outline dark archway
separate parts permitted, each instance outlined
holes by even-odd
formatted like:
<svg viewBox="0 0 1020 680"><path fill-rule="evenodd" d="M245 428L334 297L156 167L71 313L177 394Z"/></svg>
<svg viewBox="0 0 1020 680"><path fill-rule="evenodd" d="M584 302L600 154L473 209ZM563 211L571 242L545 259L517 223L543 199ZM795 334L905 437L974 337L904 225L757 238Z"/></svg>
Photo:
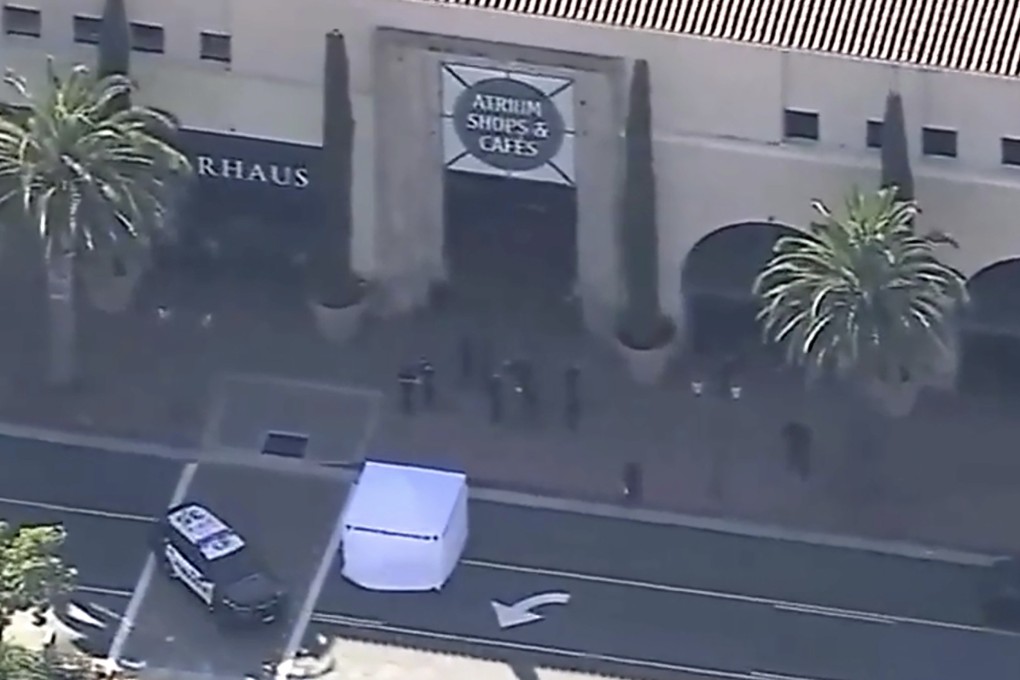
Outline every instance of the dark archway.
<svg viewBox="0 0 1020 680"><path fill-rule="evenodd" d="M971 301L961 320L961 364L958 384L962 390L1020 397L1020 257L994 263L973 275L967 283Z"/></svg>
<svg viewBox="0 0 1020 680"><path fill-rule="evenodd" d="M752 292L754 280L772 255L774 247L780 236L798 233L793 227L770 221L731 224L711 232L696 243L683 262L681 276L681 292L684 300L691 341L696 353L736 352L760 338L760 329L755 317L759 305Z"/></svg>
<svg viewBox="0 0 1020 680"><path fill-rule="evenodd" d="M482 309L523 310L533 311L559 308L573 291L577 270L577 223L576 190L573 186L448 170L445 179L445 218L444 247L454 299Z"/></svg>

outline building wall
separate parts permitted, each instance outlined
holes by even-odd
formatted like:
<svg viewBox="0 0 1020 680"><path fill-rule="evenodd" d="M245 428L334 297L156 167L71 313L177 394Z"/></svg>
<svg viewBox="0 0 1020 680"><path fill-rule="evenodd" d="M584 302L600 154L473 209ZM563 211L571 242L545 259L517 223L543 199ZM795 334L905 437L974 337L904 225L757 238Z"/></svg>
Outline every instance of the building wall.
<svg viewBox="0 0 1020 680"><path fill-rule="evenodd" d="M459 48L476 57L542 63L546 69L579 64L588 69L587 136L580 142L578 168L590 168L590 177L580 179L581 225L596 235L581 236L582 276L606 304L615 304L617 289L612 241L613 192L604 190L617 179L628 61L643 57L651 61L662 246L661 275L664 302L672 313L680 309L680 268L689 249L709 232L736 221L773 219L799 225L810 219L811 198L835 202L855 183L868 188L878 181L878 154L865 148L865 121L881 118L887 92L894 88L903 94L923 227L939 228L957 236L963 248L949 257L969 275L998 260L1020 256L1020 231L1013 222L1020 211L1020 170L1001 166L1000 137L1020 135L1020 89L1015 82L969 74L935 72L833 57L539 19L404 0L129 0L131 19L165 26L166 55L137 54L134 68L148 102L175 111L184 125L315 144L320 142L323 34L334 26L346 35L350 51L356 120L355 263L366 272L393 275L407 266L436 268L440 159L432 138L439 123L427 91L439 53ZM22 6L45 5L42 38L2 37L5 62L38 78L45 50L65 60L90 60L91 48L72 45L72 15L98 14L101 0L18 0ZM783 109L815 110L820 116L820 141L791 144L783 141ZM921 130L924 125L957 129L959 158L922 158ZM232 35L233 60L229 66L199 61L199 33L204 29ZM413 230L408 210L429 216L412 254L393 255L394 238ZM414 45L395 48L382 43L378 27L407 30L422 36ZM393 177L393 156L410 145L415 150L414 173ZM414 197L413 208L396 209L389 198L396 187ZM597 57L618 58L621 68L599 66ZM427 34L460 36L477 42L430 38Z"/></svg>

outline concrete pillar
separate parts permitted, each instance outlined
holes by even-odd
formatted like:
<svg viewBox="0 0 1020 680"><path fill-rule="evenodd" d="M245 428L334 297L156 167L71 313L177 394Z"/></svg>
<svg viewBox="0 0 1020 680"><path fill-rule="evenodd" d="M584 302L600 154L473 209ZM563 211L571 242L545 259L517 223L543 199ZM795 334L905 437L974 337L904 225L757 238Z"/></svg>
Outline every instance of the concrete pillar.
<svg viewBox="0 0 1020 680"><path fill-rule="evenodd" d="M617 234L622 182L622 131L623 121L622 104L618 91L620 80L618 72L580 71L574 73L577 132L575 136L575 161L578 208L577 213L578 294L581 299L585 325L595 335L609 339L614 335L617 315L622 302Z"/></svg>
<svg viewBox="0 0 1020 680"><path fill-rule="evenodd" d="M405 313L425 304L435 261L435 234L442 226L441 201L442 194L438 154L433 153L432 120L437 98L437 77L429 78L427 72L428 61L421 58L419 50L382 32L377 42L378 71L380 78L377 96L376 136L378 165L377 188L378 237L376 241L379 285L382 290L380 312L385 315Z"/></svg>

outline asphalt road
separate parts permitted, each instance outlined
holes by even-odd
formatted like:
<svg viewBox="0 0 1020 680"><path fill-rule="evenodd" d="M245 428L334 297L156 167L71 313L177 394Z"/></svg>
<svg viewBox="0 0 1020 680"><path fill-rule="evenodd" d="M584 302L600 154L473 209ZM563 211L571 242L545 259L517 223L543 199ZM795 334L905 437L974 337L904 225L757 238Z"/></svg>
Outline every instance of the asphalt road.
<svg viewBox="0 0 1020 680"><path fill-rule="evenodd" d="M863 552L485 503L472 503L469 552L450 586L439 595L367 594L342 581L335 566L317 605L313 624L330 631L381 636L427 646L452 645L457 651L488 655L500 650L535 653L542 659L592 663L597 671L624 666L680 674L684 667L723 669L732 678L756 678L748 673L780 673L827 680L933 680L968 677L979 667L981 677L1012 677L1020 666L1020 638L886 620L846 618L837 611L793 612L776 606L778 601L968 625L981 623L974 588L979 569ZM66 557L80 572L79 601L112 613L107 621L123 615L145 561L148 520L164 511L181 476L182 464L149 457L0 437L0 518L15 523L62 523L68 530ZM294 591L304 596L342 496L336 489L287 479L286 475L200 466L188 495L218 507L250 537ZM202 607L177 584L156 577L142 600L125 655L152 659L155 665L190 659L195 670L246 671L284 642L283 628L237 641L211 628ZM496 626L490 599L512 601L548 589L566 590L574 598L567 606L549 606L544 621L503 632Z"/></svg>
<svg viewBox="0 0 1020 680"><path fill-rule="evenodd" d="M659 670L669 667L681 672L699 668L739 674L775 674L797 678L837 680L958 680L980 670L981 677L1012 677L1020 666L1020 638L989 633L940 629L927 626L831 617L783 610L765 603L726 600L616 584L493 570L462 565L446 588L440 594L401 594L371 593L350 585L333 586L330 602L320 601L319 610L342 605L332 613L347 617L347 622L335 619L337 628L356 632L359 628L428 646L431 639L446 647L460 641L459 651L514 648L537 653L553 661L573 657L603 658L612 665ZM545 620L501 631L490 604L493 599L510 604L530 595L552 591L568 592L572 598L567 605L549 605L542 610ZM318 622L327 624L331 617L319 615Z"/></svg>
<svg viewBox="0 0 1020 680"><path fill-rule="evenodd" d="M139 455L119 454L95 448L70 446L0 435L0 499L10 498L62 505L76 508L99 509L103 511L156 516L163 510L181 473L182 465L178 462Z"/></svg>
<svg viewBox="0 0 1020 680"><path fill-rule="evenodd" d="M532 566L694 588L902 616L979 625L981 618L975 591L981 568L845 549L706 531L480 502L474 502L470 509L471 533L466 557L505 564Z"/></svg>

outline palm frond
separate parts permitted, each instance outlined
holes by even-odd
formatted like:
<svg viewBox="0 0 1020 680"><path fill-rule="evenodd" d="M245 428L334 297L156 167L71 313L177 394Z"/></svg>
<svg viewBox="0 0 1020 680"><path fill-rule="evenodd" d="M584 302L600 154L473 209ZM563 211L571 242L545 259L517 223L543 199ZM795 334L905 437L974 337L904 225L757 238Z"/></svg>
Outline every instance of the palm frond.
<svg viewBox="0 0 1020 680"><path fill-rule="evenodd" d="M948 321L953 311L968 302L964 276L937 258L934 250L941 245L955 246L955 242L943 233L917 234L913 225L920 211L915 201L898 201L893 191L884 189L869 193L854 191L847 195L841 212L834 211L818 200L812 203L818 218L806 232L782 237L777 243L772 257L754 281L754 292L761 302L758 317L767 340L785 345L788 361L819 370L868 373L881 376L923 370L937 353L943 355L953 333Z"/></svg>
<svg viewBox="0 0 1020 680"><path fill-rule="evenodd" d="M9 71L3 80L26 106L26 115L0 114L0 205L17 200L21 210L35 222L48 248L58 242L62 248L93 249L133 238L145 242L166 225L164 218L174 183L192 170L186 157L171 141L177 124L165 114L141 106L117 107L112 104L134 89L130 79L119 74L97 79L87 67L78 65L62 76L51 58L47 64L46 88L40 93L33 93L25 79ZM69 213L72 195L78 203L78 216L74 220Z"/></svg>

